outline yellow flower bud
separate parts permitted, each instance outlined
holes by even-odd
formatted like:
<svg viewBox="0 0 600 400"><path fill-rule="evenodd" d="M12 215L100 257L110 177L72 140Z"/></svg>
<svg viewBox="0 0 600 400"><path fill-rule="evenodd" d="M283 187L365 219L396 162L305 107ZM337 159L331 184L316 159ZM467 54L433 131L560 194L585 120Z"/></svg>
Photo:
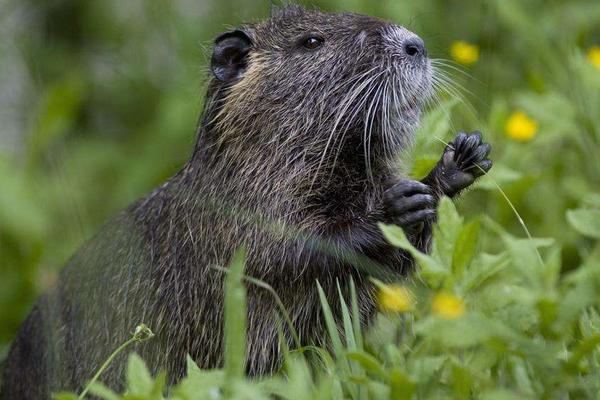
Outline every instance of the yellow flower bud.
<svg viewBox="0 0 600 400"><path fill-rule="evenodd" d="M442 292L435 295L432 301L432 312L436 315L445 319L455 319L461 317L465 312L465 305L463 300L452 294Z"/></svg>
<svg viewBox="0 0 600 400"><path fill-rule="evenodd" d="M587 58L591 64L600 70L600 46L593 46L588 50L587 54Z"/></svg>
<svg viewBox="0 0 600 400"><path fill-rule="evenodd" d="M517 141L526 142L534 138L538 130L538 123L521 111L517 111L510 116L506 124L506 135Z"/></svg>
<svg viewBox="0 0 600 400"><path fill-rule="evenodd" d="M412 309L414 302L413 296L409 289L400 285L386 285L379 288L379 293L378 300L381 309L396 312L406 312Z"/></svg>
<svg viewBox="0 0 600 400"><path fill-rule="evenodd" d="M453 59L459 63L466 65L470 65L476 63L479 58L479 49L477 46L464 41L456 41L452 43L450 50L450 54Z"/></svg>

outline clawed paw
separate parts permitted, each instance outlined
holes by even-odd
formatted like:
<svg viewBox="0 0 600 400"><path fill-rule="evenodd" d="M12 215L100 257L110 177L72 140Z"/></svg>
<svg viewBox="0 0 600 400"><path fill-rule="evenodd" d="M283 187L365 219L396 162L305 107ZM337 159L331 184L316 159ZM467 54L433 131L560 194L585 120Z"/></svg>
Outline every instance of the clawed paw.
<svg viewBox="0 0 600 400"><path fill-rule="evenodd" d="M437 167L437 179L446 195L452 196L472 184L476 179L489 171L492 166L492 161L488 159L492 147L482 141L481 132L475 132L468 134L461 132L447 146Z"/></svg>
<svg viewBox="0 0 600 400"><path fill-rule="evenodd" d="M430 186L421 182L412 180L403 180L396 183L387 190L384 194L384 205L387 213L392 222L400 226L405 229L414 227L420 224L434 219L436 214L437 199L433 190Z"/></svg>

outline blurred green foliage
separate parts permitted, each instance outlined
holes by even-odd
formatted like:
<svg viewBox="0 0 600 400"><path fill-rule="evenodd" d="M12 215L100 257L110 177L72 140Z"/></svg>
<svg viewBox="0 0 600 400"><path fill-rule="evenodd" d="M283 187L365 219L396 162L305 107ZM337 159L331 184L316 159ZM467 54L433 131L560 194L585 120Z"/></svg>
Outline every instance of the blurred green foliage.
<svg viewBox="0 0 600 400"><path fill-rule="evenodd" d="M254 0L161 0L147 1L5 0L0 7L0 64L0 355L39 292L52 283L64 262L110 215L170 177L189 156L195 139L194 129L202 104L211 39L231 25L267 17L270 2ZM426 40L431 58L448 59L452 43L462 39L480 48L477 63L465 67L451 62L442 68L464 95L459 103L442 94L440 104L427 114L407 167L418 177L456 131L479 129L492 144L495 167L458 205L461 215L483 215L498 228L482 231L478 252L493 254L488 262L510 250L504 235L524 236L523 229L498 185L521 215L532 236L553 238L550 249L541 256L564 273L598 263L598 216L600 209L600 71L585 55L590 47L600 45L600 3L596 1L489 0L468 2L436 0L323 0L310 3L330 11L353 11L388 18L416 32ZM539 124L536 136L528 142L516 142L505 134L506 121L519 109ZM525 253L518 269L531 270L538 261ZM530 365L514 364L514 374L523 374ZM531 241L530 246L549 242ZM540 283L532 276L529 284Z"/></svg>

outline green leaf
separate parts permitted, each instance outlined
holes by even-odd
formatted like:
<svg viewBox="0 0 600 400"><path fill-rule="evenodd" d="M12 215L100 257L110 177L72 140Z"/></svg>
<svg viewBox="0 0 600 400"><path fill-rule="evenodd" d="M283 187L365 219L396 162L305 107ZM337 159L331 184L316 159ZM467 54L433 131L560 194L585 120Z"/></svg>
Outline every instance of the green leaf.
<svg viewBox="0 0 600 400"><path fill-rule="evenodd" d="M338 359L338 360L342 359L344 352L344 347L332 312L329 303L325 294L319 282L317 282L317 287L320 300L321 304L322 313L325 320L325 324L333 347L334 353Z"/></svg>
<svg viewBox="0 0 600 400"><path fill-rule="evenodd" d="M191 357L189 354L186 357L186 373L188 377L197 376L202 373L202 371Z"/></svg>
<svg viewBox="0 0 600 400"><path fill-rule="evenodd" d="M479 315L466 313L468 314L458 319L450 320L430 317L418 322L415 327L416 331L428 337L428 339L433 340L449 348L467 348L484 342L488 340L495 334L493 325L485 318Z"/></svg>
<svg viewBox="0 0 600 400"><path fill-rule="evenodd" d="M152 377L143 360L135 353L131 353L128 359L127 377L128 391L133 394L144 396L150 394L153 388L154 384Z"/></svg>
<svg viewBox="0 0 600 400"><path fill-rule="evenodd" d="M532 288L542 289L544 282L545 264L541 264L538 248L544 247L548 247L554 244L554 240L547 238L538 238L528 239L516 238L510 235L506 234L503 238L512 262L511 263L514 272L522 276Z"/></svg>
<svg viewBox="0 0 600 400"><path fill-rule="evenodd" d="M452 200L447 197L443 197L440 201L438 208L438 221L434 228L433 235L433 245L432 256L438 259L443 264L449 268L452 264L455 249L455 245L462 228L462 219L458 214Z"/></svg>
<svg viewBox="0 0 600 400"><path fill-rule="evenodd" d="M411 252L416 250L408 240L403 230L399 227L395 225L389 225L381 223L380 222L379 226L387 241L394 246L404 249Z"/></svg>
<svg viewBox="0 0 600 400"><path fill-rule="evenodd" d="M543 277L546 289L554 288L560 279L562 266L561 250L560 246L556 245L550 249L546 258L546 262L545 269L543 272Z"/></svg>
<svg viewBox="0 0 600 400"><path fill-rule="evenodd" d="M418 382L427 382L433 379L434 375L438 373L441 369L449 356L440 356L420 355L419 357L411 360L409 366L407 367L411 372L411 376L414 376Z"/></svg>
<svg viewBox="0 0 600 400"><path fill-rule="evenodd" d="M94 382L90 385L89 392L94 395L105 400L119 400L121 397L109 388L99 382Z"/></svg>
<svg viewBox="0 0 600 400"><path fill-rule="evenodd" d="M402 372L395 368L390 374L390 399L407 400L411 400L416 391L416 384L406 375Z"/></svg>
<svg viewBox="0 0 600 400"><path fill-rule="evenodd" d="M486 285L498 277L499 273L504 270L509 263L506 253L501 253L497 255L492 255L484 253L477 257L473 263L473 267L469 269L462 283L462 290L465 292L476 290Z"/></svg>
<svg viewBox="0 0 600 400"><path fill-rule="evenodd" d="M356 340L355 339L354 328L348 307L342 293L340 286L338 281L337 285L340 303L342 311L345 341L346 343L346 348L350 350L356 350L357 348ZM350 370L352 374L362 376L364 372L361 367L361 366L354 363L350 363ZM357 385L356 390L361 390Z"/></svg>
<svg viewBox="0 0 600 400"><path fill-rule="evenodd" d="M162 394L166 386L167 380L167 374L163 371L158 374L154 382L150 395L148 396L148 400L163 400Z"/></svg>
<svg viewBox="0 0 600 400"><path fill-rule="evenodd" d="M579 327L584 337L591 336L595 335L598 331L598 327L600 326L600 313L594 308L588 308L582 312L582 315L579 322Z"/></svg>
<svg viewBox="0 0 600 400"><path fill-rule="evenodd" d="M569 223L575 230L584 235L590 237L597 239L600 239L600 210L596 209L578 209L567 211L567 219Z"/></svg>
<svg viewBox="0 0 600 400"><path fill-rule="evenodd" d="M379 226L386 239L393 245L409 252L414 258L420 266L418 273L430 286L437 287L440 285L444 278L448 276L450 272L449 269L429 255L421 252L412 245L408 240L404 232L401 228L394 225L388 225L379 223Z"/></svg>
<svg viewBox="0 0 600 400"><path fill-rule="evenodd" d="M365 352L359 351L352 351L347 353L348 359L355 361L363 367L365 371L371 374L376 375L383 379L387 378L388 375L384 368L381 364L376 358Z"/></svg>
<svg viewBox="0 0 600 400"><path fill-rule="evenodd" d="M352 317L355 338L357 349L362 350L364 346L363 341L362 328L360 312L358 304L358 299L355 284L353 279L351 279L350 282Z"/></svg>
<svg viewBox="0 0 600 400"><path fill-rule="evenodd" d="M450 113L454 107L458 104L459 100L453 98L447 101L440 103L440 105L424 115L421 122L418 130L415 135L416 140L415 147L416 154L420 154L434 145L438 146L440 143L440 139L446 138L450 130Z"/></svg>
<svg viewBox="0 0 600 400"><path fill-rule="evenodd" d="M574 350L572 355L565 364L565 368L572 373L579 373L579 362L586 357L591 357L596 349L600 348L600 333L598 333L586 338L581 342L577 346Z"/></svg>
<svg viewBox="0 0 600 400"><path fill-rule="evenodd" d="M377 400L383 400L392 399L389 386L377 381L370 381L368 385L368 390L369 396L367 398Z"/></svg>
<svg viewBox="0 0 600 400"><path fill-rule="evenodd" d="M435 166L439 160L439 156L426 156L418 158L414 161L413 166L410 173L410 177L416 180L420 180L426 177L431 171Z"/></svg>
<svg viewBox="0 0 600 400"><path fill-rule="evenodd" d="M562 327L567 326L573 322L584 310L590 306L600 304L600 273L599 268L587 267L579 270L574 273L573 279L576 283L572 286L567 288L561 297L561 301L559 302L558 319L557 326Z"/></svg>
<svg viewBox="0 0 600 400"><path fill-rule="evenodd" d="M60 392L62 393L57 393L52 395L52 399L55 400L78 400L78 396L76 394L70 393Z"/></svg>
<svg viewBox="0 0 600 400"><path fill-rule="evenodd" d="M461 230L456 241L456 243L453 254L452 263L452 269L456 277L460 279L463 275L466 269L470 264L475 254L479 239L480 228L480 224L478 220L475 220L465 225Z"/></svg>
<svg viewBox="0 0 600 400"><path fill-rule="evenodd" d="M459 397L464 398L468 398L472 390L473 384L473 378L469 369L461 365L457 362L453 362L451 368L451 372L452 386L454 391Z"/></svg>
<svg viewBox="0 0 600 400"><path fill-rule="evenodd" d="M528 397L523 397L523 395L519 393L514 392L507 389L492 389L494 390L489 390L482 393L481 398L483 400L507 400L528 399Z"/></svg>
<svg viewBox="0 0 600 400"><path fill-rule="evenodd" d="M456 234L461 226L462 219L458 213L454 204L452 200L448 197L445 196L440 199L438 207L438 225L443 232L448 233Z"/></svg>
<svg viewBox="0 0 600 400"><path fill-rule="evenodd" d="M344 330L344 334L347 348L352 350L356 349L356 343L354 335L354 327L350 316L350 312L347 305L340 287L339 280L337 286L342 313Z"/></svg>
<svg viewBox="0 0 600 400"><path fill-rule="evenodd" d="M332 357L330 352L323 348L315 346L304 346L294 351L291 355L309 353L314 353L318 358L319 367L323 369L327 374L333 374L336 366L335 361Z"/></svg>
<svg viewBox="0 0 600 400"><path fill-rule="evenodd" d="M186 400L201 399L220 399L220 391L224 384L224 372L221 370L215 370L205 371L199 370L199 372L193 374L180 382L178 386L171 391L176 395Z"/></svg>
<svg viewBox="0 0 600 400"><path fill-rule="evenodd" d="M325 293L318 281L317 282L317 287L321 305L322 312L325 320L325 324L329 335L337 362L344 375L349 376L351 373L350 365L344 357L346 350L343 345L335 320ZM350 386L349 390L353 393L355 393L356 388Z"/></svg>

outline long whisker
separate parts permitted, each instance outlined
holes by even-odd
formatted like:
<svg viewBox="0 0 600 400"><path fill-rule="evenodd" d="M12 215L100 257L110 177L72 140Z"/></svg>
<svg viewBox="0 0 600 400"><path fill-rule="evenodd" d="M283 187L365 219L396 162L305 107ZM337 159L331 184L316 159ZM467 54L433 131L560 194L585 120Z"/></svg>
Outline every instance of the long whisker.
<svg viewBox="0 0 600 400"><path fill-rule="evenodd" d="M322 153L321 158L313 176L309 189L311 192L317 177L318 179L319 172L327 155L332 140L337 130L337 128L347 111L356 97L358 97L364 88L369 85L372 79L368 79L365 81L358 81L349 92L338 108L337 117L330 132L324 149ZM361 75L364 76L368 75L368 73Z"/></svg>
<svg viewBox="0 0 600 400"><path fill-rule="evenodd" d="M471 73L470 73L459 65L455 63L450 60L442 59L431 59L430 61L433 67L438 66L439 66L450 69L458 73L459 73L469 79L475 79Z"/></svg>
<svg viewBox="0 0 600 400"><path fill-rule="evenodd" d="M373 102L369 108L367 115L365 129L365 140L364 144L365 150L366 165L367 175L370 181L373 183L373 178L371 162L371 144L372 132L375 119L379 105L381 89L384 83L383 81L379 83ZM366 131L368 126L368 132ZM370 112L373 110L373 113Z"/></svg>
<svg viewBox="0 0 600 400"><path fill-rule="evenodd" d="M383 74L381 73L373 76L369 83L369 85L361 99L356 105L351 112L350 116L342 127L342 133L331 170L329 179L333 173L340 153L343 147L343 143L346 135L352 124L354 120L358 115L367 101L369 97L375 88L374 84L378 78Z"/></svg>

